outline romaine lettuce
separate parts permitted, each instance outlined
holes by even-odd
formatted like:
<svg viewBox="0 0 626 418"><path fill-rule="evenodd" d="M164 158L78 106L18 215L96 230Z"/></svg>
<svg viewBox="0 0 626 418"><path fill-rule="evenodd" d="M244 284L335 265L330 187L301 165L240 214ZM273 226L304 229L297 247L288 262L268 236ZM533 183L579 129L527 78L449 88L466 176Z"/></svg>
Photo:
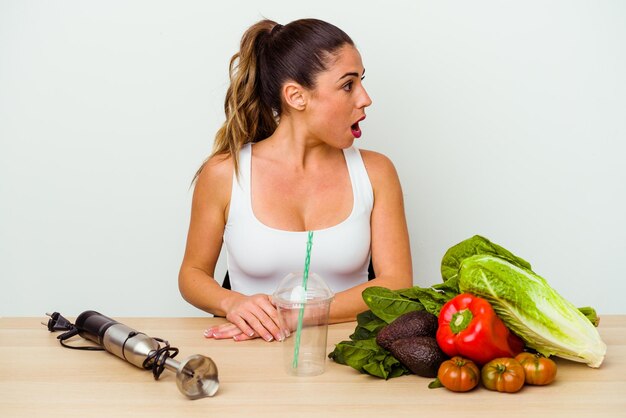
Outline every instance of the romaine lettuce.
<svg viewBox="0 0 626 418"><path fill-rule="evenodd" d="M467 292L486 299L490 302L498 315L512 331L523 339L526 345L547 356L552 355L587 364L591 367L600 367L606 353L606 347L595 327L583 313L560 295L542 278L529 269L492 254L480 254L461 259L459 274L459 288L461 292Z"/></svg>

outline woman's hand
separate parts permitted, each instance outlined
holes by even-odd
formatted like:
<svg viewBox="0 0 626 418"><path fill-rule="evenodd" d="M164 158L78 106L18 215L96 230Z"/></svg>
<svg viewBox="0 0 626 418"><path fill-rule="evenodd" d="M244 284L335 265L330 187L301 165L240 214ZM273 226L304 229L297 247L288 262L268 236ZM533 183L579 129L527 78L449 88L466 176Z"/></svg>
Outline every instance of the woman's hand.
<svg viewBox="0 0 626 418"><path fill-rule="evenodd" d="M234 296L228 303L226 318L229 322L216 327L211 328L205 331L205 336L209 338L233 338L239 341L260 337L269 342L275 339L279 341L284 340L284 336L279 327L278 323L277 311L271 302L269 296L264 294L257 294L252 296L238 295Z"/></svg>

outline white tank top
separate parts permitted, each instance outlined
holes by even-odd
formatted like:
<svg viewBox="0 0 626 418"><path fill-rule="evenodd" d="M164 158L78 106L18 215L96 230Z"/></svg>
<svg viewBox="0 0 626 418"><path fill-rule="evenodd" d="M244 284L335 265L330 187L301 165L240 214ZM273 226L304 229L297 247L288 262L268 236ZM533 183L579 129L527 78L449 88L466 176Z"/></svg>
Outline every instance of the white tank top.
<svg viewBox="0 0 626 418"><path fill-rule="evenodd" d="M265 225L256 218L252 210L250 182L252 144L247 144L242 148L239 158L240 173L239 182L234 174L228 218L224 234L227 258L227 264L232 290L249 295L259 293L272 294L287 273L303 271L308 233L280 230ZM368 269L370 257L370 219L373 206L373 190L360 153L356 146L343 150L351 182L353 195L353 207L349 216L337 225L314 231L310 261L310 272L315 272L324 279L333 292L342 291L368 280Z"/></svg>

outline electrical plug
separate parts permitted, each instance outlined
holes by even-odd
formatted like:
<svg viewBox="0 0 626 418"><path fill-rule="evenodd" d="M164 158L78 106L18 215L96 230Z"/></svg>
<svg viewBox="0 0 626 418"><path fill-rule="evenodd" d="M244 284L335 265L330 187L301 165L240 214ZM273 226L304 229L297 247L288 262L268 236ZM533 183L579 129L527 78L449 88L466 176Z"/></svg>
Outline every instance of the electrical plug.
<svg viewBox="0 0 626 418"><path fill-rule="evenodd" d="M58 312L51 313L46 313L50 318L46 324L46 322L41 322L42 325L46 326L50 332L63 331L67 331L75 329L74 325L70 321L65 318Z"/></svg>

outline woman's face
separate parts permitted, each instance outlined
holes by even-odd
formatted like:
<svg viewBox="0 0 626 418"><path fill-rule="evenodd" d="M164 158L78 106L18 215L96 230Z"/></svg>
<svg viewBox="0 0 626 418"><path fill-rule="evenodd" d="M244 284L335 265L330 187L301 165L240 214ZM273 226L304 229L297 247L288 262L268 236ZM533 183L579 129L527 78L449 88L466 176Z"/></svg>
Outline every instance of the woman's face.
<svg viewBox="0 0 626 418"><path fill-rule="evenodd" d="M350 45L344 45L335 55L327 70L317 75L315 88L309 91L305 115L310 135L328 144L342 149L350 147L356 138L361 137L361 130L358 122L365 118L365 108L373 103L363 85L364 69L360 55L356 48Z"/></svg>

